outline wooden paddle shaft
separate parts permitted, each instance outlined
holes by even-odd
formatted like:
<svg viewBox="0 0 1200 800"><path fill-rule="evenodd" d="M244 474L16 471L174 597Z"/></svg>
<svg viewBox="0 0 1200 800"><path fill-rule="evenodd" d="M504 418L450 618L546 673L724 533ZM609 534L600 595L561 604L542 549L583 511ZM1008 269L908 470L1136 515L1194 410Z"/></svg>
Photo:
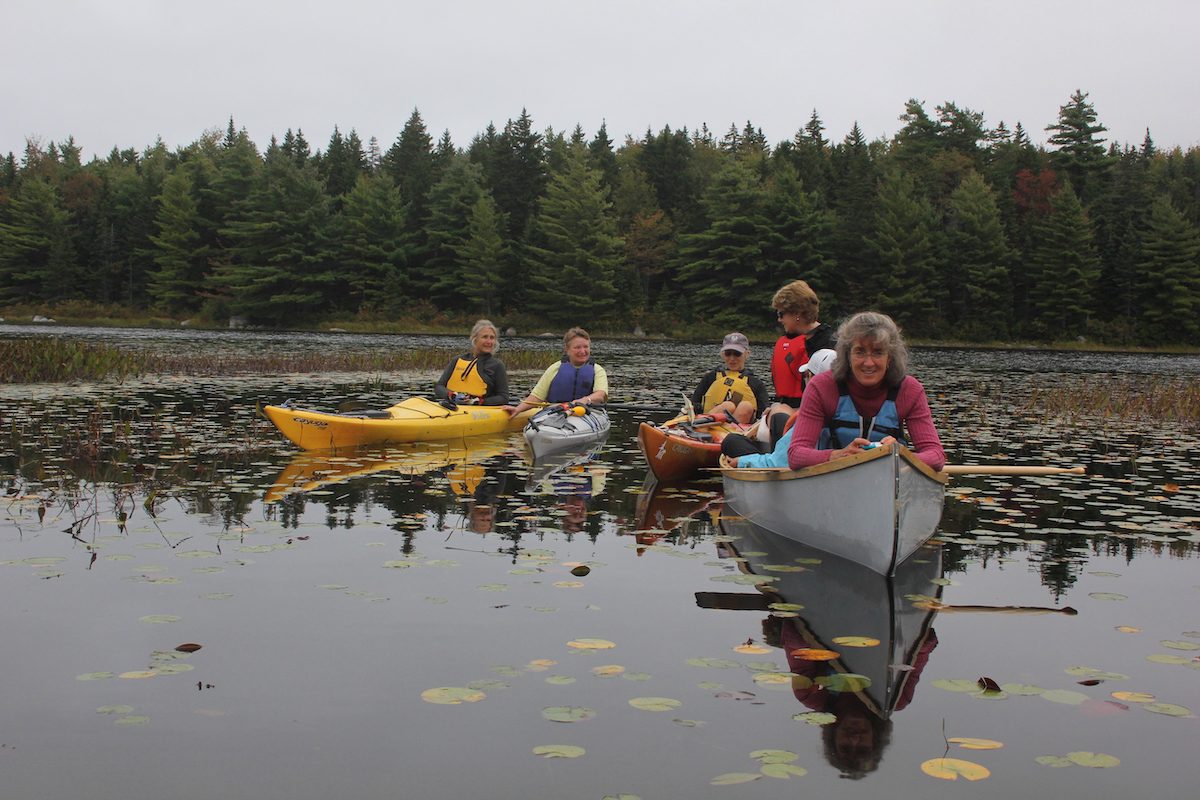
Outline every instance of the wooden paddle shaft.
<svg viewBox="0 0 1200 800"><path fill-rule="evenodd" d="M1083 466L1069 467L1024 466L979 465L945 465L942 471L950 475L961 474L969 474L1031 476L1063 474L1074 474L1081 475L1086 474L1086 470Z"/></svg>

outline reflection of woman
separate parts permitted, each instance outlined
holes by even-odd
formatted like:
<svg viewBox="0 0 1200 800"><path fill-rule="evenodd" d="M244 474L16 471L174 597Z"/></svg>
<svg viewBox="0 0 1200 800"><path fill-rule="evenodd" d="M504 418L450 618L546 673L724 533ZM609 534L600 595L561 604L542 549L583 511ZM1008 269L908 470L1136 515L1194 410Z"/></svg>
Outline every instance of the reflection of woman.
<svg viewBox="0 0 1200 800"><path fill-rule="evenodd" d="M505 366L494 354L500 348L496 326L488 320L482 319L475 323L470 334L471 350L451 360L436 384L434 394L438 399L464 403L476 403L486 405L506 405L508 401L508 381Z"/></svg>
<svg viewBox="0 0 1200 800"><path fill-rule="evenodd" d="M945 464L945 454L933 422L924 388L916 379L907 374L908 351L898 328L890 317L876 312L861 312L846 320L838 329L837 357L831 372L816 376L806 387L794 427L788 454L788 466L797 469L858 453L871 443L889 444L896 441L908 444L904 434L906 427L914 454L932 468L939 471Z"/></svg>

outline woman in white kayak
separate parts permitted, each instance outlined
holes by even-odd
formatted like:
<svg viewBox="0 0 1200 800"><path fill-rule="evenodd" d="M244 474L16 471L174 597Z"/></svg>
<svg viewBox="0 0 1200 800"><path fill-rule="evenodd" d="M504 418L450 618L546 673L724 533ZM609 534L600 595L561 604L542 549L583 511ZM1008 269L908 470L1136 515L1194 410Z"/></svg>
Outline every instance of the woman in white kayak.
<svg viewBox="0 0 1200 800"><path fill-rule="evenodd" d="M490 320L482 319L475 323L470 334L471 350L452 359L443 372L435 387L434 394L437 399L455 403L505 406L509 401L509 390L505 364L493 354L500 348L497 327Z"/></svg>
<svg viewBox="0 0 1200 800"><path fill-rule="evenodd" d="M573 327L564 334L564 354L560 361L550 366L544 373L526 398L516 405L505 407L512 415L533 407L550 403L571 403L577 405L603 404L608 398L608 380L605 370L591 359L590 348L590 335L583 328Z"/></svg>

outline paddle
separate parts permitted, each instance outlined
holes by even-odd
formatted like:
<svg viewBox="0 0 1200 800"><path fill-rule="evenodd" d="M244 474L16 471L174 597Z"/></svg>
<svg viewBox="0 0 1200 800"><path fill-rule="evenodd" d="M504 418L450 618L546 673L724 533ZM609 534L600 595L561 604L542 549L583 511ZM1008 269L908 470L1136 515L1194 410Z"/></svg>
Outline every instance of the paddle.
<svg viewBox="0 0 1200 800"><path fill-rule="evenodd" d="M1071 474L1082 475L1086 474L1086 468L1082 466L1067 467L997 465L952 465L948 464L943 467L943 472L950 475L980 474L987 475L1035 476L1063 474Z"/></svg>

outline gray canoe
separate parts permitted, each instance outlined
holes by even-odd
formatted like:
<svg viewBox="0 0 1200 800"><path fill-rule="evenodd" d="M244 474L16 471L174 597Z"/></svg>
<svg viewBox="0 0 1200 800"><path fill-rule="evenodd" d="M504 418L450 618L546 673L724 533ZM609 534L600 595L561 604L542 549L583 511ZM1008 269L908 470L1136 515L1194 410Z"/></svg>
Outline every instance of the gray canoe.
<svg viewBox="0 0 1200 800"><path fill-rule="evenodd" d="M758 526L863 565L880 574L889 575L935 532L942 513L946 476L932 470L907 449L895 443L801 470L722 468L724 491L727 507Z"/></svg>
<svg viewBox="0 0 1200 800"><path fill-rule="evenodd" d="M580 417L558 404L546 407L530 418L524 429L523 433L535 460L557 453L583 450L607 437L611 424L606 410L582 405L586 412Z"/></svg>

